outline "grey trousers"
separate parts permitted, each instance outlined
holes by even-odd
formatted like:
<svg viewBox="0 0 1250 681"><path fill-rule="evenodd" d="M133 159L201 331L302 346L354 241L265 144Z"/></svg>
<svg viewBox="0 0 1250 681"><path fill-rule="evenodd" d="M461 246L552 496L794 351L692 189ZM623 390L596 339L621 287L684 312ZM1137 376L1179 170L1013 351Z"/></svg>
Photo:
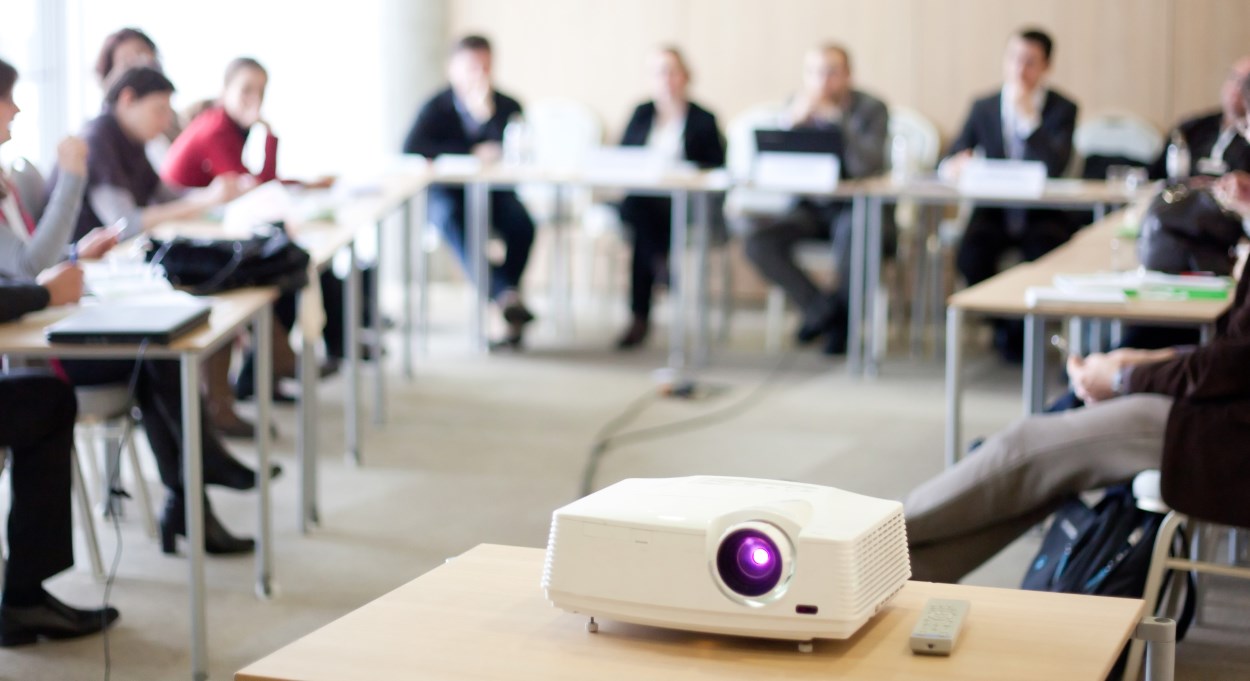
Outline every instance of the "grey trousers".
<svg viewBox="0 0 1250 681"><path fill-rule="evenodd" d="M780 286L799 309L807 321L819 320L828 315L833 306L829 295L822 293L795 261L794 249L798 243L808 241L833 241L839 283L836 293L847 296L850 267L850 244L852 231L851 210L849 204L820 209L801 204L774 223L761 226L750 233L745 240L745 253L751 261L768 280Z"/></svg>
<svg viewBox="0 0 1250 681"><path fill-rule="evenodd" d="M1064 499L1081 492L1129 481L1139 472L1160 467L1164 429L1173 400L1167 396L1141 394L1127 396L1073 410L1024 418L992 437L956 465L916 488L904 502L913 578L922 581L956 582L1050 514Z"/></svg>

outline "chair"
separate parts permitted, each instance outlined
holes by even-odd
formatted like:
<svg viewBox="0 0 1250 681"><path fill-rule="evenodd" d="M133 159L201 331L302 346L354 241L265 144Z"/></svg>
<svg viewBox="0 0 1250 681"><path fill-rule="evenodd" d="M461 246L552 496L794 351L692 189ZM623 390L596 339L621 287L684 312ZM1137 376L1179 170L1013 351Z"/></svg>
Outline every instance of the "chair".
<svg viewBox="0 0 1250 681"><path fill-rule="evenodd" d="M149 488L139 463L134 433L136 422L132 414L133 403L127 384L119 383L94 386L76 387L75 392L78 404L78 426L89 429L105 428L105 476L100 478L96 469L97 453L94 446L95 438L79 438L78 450L87 452L87 469L91 471L93 479L103 484L92 485L102 493L101 510L105 516L122 511L110 491L120 486L120 466L123 453L130 468L146 532L154 539L157 535L157 527Z"/></svg>
<svg viewBox="0 0 1250 681"><path fill-rule="evenodd" d="M942 306L945 296L938 293L943 280L943 255L937 228L931 229L921 223L922 214L915 202L903 201L895 207L895 220L899 233L899 244L909 244L910 251L900 252L900 257L907 256L910 266L896 268L896 282L899 292L906 290L906 282L902 281L908 272L912 273L910 309L911 343L914 351L923 342L924 329L928 320L939 321L943 319ZM891 106L889 127L892 173L900 178L933 171L936 167L940 156L941 140L937 126L923 114L909 107ZM879 327L874 337L883 342L888 336ZM875 318L881 323L887 322L887 314L878 314ZM926 304L926 290L931 294L927 297L935 303ZM873 352L880 352L886 349L882 345ZM894 167L902 163L907 167Z"/></svg>
<svg viewBox="0 0 1250 681"><path fill-rule="evenodd" d="M1241 531L1230 527L1230 560L1228 565L1213 562L1202 555L1202 543L1195 532L1196 560L1185 557L1172 557L1169 550L1181 528L1192 521L1189 517L1171 509L1163 502L1160 490L1160 472L1155 469L1138 474L1133 483L1133 492L1138 501L1138 506L1144 510L1167 514L1157 533L1150 567L1143 594L1148 615L1156 612L1165 574L1169 571L1193 572L1211 574L1250 580L1250 567L1237 567L1237 545L1234 534ZM1123 677L1123 681L1137 681L1141 668L1144 645L1142 641L1134 639L1131 643ZM1198 594L1198 621L1202 620L1202 583L1200 579Z"/></svg>
<svg viewBox="0 0 1250 681"><path fill-rule="evenodd" d="M1149 164L1157 158L1164 146L1163 134L1149 122L1133 114L1114 112L1091 117L1077 126L1074 135L1073 143L1078 156L1083 159L1082 177L1093 179L1105 178L1108 165L1125 163L1144 166Z"/></svg>
<svg viewBox="0 0 1250 681"><path fill-rule="evenodd" d="M12 164L11 177L24 206L36 223L40 220L46 206L44 199L46 188L46 181L39 169L27 159L19 158Z"/></svg>

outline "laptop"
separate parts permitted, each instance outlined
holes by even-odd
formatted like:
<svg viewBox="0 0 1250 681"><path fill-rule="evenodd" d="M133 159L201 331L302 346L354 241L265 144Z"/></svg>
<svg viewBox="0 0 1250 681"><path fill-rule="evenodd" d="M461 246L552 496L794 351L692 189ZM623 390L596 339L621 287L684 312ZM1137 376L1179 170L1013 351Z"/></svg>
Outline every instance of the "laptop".
<svg viewBox="0 0 1250 681"><path fill-rule="evenodd" d="M184 302L143 304L137 303L107 303L83 308L69 316L45 328L46 339L51 343L86 344L138 344L145 341L165 345L173 342L207 321L212 307L204 301L189 300Z"/></svg>
<svg viewBox="0 0 1250 681"><path fill-rule="evenodd" d="M798 153L829 154L842 157L845 145L841 127L831 127L824 129L797 129L793 130L761 129L755 131L757 152L775 152Z"/></svg>

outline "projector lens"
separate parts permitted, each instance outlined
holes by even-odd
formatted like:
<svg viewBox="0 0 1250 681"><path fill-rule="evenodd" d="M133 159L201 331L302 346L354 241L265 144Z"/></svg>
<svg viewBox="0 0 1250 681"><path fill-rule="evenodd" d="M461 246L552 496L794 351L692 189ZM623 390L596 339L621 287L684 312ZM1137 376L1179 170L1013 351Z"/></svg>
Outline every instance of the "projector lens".
<svg viewBox="0 0 1250 681"><path fill-rule="evenodd" d="M751 597L764 595L777 586L783 574L781 553L776 543L763 532L755 529L741 529L730 534L722 541L717 556L717 567L720 577L728 588L741 595Z"/></svg>

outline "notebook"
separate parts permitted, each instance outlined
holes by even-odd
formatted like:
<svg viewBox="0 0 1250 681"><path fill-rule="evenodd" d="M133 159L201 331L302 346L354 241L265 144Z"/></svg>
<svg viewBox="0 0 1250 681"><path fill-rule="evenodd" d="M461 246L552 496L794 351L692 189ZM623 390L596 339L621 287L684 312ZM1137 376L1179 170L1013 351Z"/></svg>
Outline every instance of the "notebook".
<svg viewBox="0 0 1250 681"><path fill-rule="evenodd" d="M212 307L205 301L193 300L152 304L134 303L111 303L85 307L71 315L45 328L46 339L51 343L90 344L137 344L145 341L158 344L169 344L206 322Z"/></svg>

